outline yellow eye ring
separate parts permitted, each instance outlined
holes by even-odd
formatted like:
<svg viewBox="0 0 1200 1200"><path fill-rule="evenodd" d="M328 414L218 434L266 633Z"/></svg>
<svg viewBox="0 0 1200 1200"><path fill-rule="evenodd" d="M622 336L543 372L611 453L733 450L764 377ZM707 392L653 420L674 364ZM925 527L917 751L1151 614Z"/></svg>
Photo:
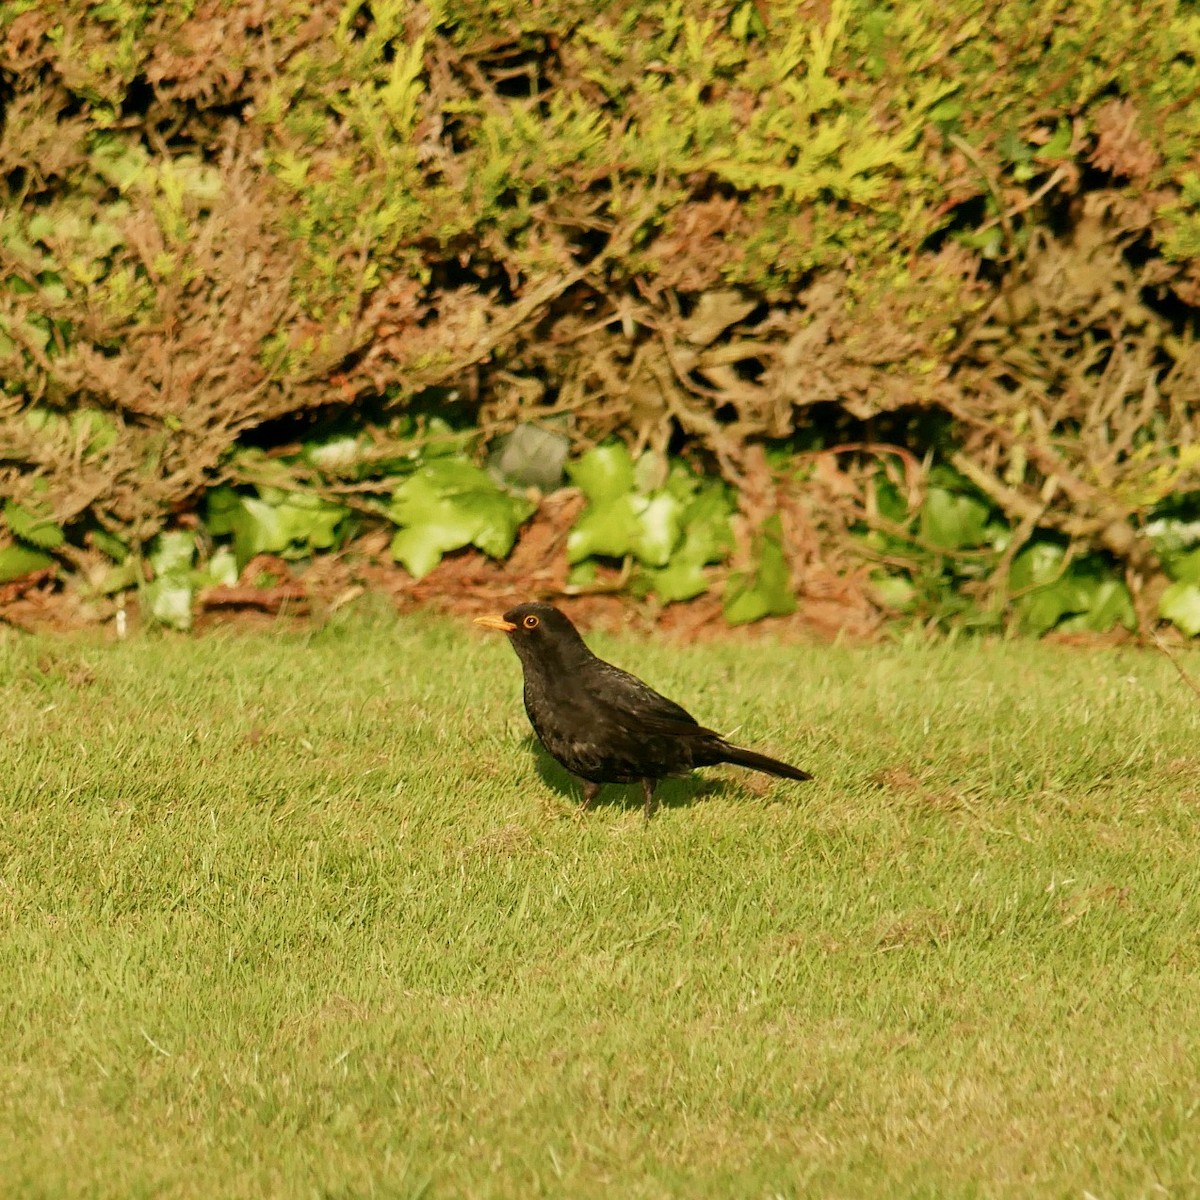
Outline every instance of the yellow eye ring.
<svg viewBox="0 0 1200 1200"><path fill-rule="evenodd" d="M540 623L539 619L536 615L530 614L525 616L522 623L524 627L529 630L537 628Z"/></svg>

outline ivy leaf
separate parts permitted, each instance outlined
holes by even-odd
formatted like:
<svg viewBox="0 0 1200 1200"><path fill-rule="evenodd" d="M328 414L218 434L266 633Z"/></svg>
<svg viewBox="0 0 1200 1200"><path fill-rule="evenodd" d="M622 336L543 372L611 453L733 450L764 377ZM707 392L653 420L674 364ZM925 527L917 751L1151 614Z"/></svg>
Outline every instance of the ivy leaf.
<svg viewBox="0 0 1200 1200"><path fill-rule="evenodd" d="M342 435L323 442L310 442L305 444L303 456L311 465L326 475L342 476L358 474L357 468L362 460L363 452L367 447L367 443L357 435Z"/></svg>
<svg viewBox="0 0 1200 1200"><path fill-rule="evenodd" d="M590 556L623 557L633 551L634 544L640 533L639 518L634 506L632 495L627 492L606 501L593 504L583 511L568 535L567 544L568 563L575 564Z"/></svg>
<svg viewBox="0 0 1200 1200"><path fill-rule="evenodd" d="M95 528L90 533L91 540L95 547L116 563L121 564L125 562L128 556L128 549L126 545L121 539L101 528Z"/></svg>
<svg viewBox="0 0 1200 1200"><path fill-rule="evenodd" d="M684 542L676 553L689 561L702 564L723 562L733 548L733 533L730 521L732 506L724 485L717 482L704 487L687 507L683 515L685 530Z"/></svg>
<svg viewBox="0 0 1200 1200"><path fill-rule="evenodd" d="M189 576L165 575L146 585L145 594L151 616L156 622L178 630L188 630L192 623L193 584Z"/></svg>
<svg viewBox="0 0 1200 1200"><path fill-rule="evenodd" d="M1099 580L1086 617L1088 628L1098 632L1106 632L1119 622L1128 629L1136 628L1137 617L1131 594L1123 580L1112 578Z"/></svg>
<svg viewBox="0 0 1200 1200"><path fill-rule="evenodd" d="M901 611L907 610L912 604L916 596L916 587L907 576L882 572L874 572L871 577L872 590L878 603L886 608Z"/></svg>
<svg viewBox="0 0 1200 1200"><path fill-rule="evenodd" d="M692 599L708 590L709 581L702 568L697 562L687 560L677 555L666 567L656 570L652 569L647 572L652 589L661 601L669 603Z"/></svg>
<svg viewBox="0 0 1200 1200"><path fill-rule="evenodd" d="M638 513L637 530L633 545L634 552L643 564L653 567L665 567L669 561L672 552L679 540L681 531L681 517L683 506L677 498L669 493L663 492L649 500L637 497L633 506Z"/></svg>
<svg viewBox="0 0 1200 1200"><path fill-rule="evenodd" d="M33 507L19 504L12 500L7 500L3 509L5 521L12 534L21 541L42 550L52 550L62 545L65 540L64 531L52 518L47 509L40 505Z"/></svg>
<svg viewBox="0 0 1200 1200"><path fill-rule="evenodd" d="M1022 591L1032 586L1048 583L1056 579L1060 571L1065 552L1064 547L1056 543L1041 541L1029 545L1016 556L1010 569L1009 580L1009 591Z"/></svg>
<svg viewBox="0 0 1200 1200"><path fill-rule="evenodd" d="M462 501L476 512L479 522L477 530L472 539L473 545L495 559L503 559L508 555L514 545L519 528L536 509L537 505L527 499L515 497L498 490L492 493L479 492Z"/></svg>
<svg viewBox="0 0 1200 1200"><path fill-rule="evenodd" d="M234 552L228 546L222 546L215 550L205 567L205 573L212 584L231 586L238 584L239 572Z"/></svg>
<svg viewBox="0 0 1200 1200"><path fill-rule="evenodd" d="M441 531L430 525L418 525L397 530L391 545L391 553L394 560L402 564L408 573L415 579L423 578L437 566L446 551L457 548L464 543L453 538L447 538Z"/></svg>
<svg viewBox="0 0 1200 1200"><path fill-rule="evenodd" d="M1172 579L1177 581L1194 584L1200 584L1200 547L1187 553L1168 556L1164 557L1164 567Z"/></svg>
<svg viewBox="0 0 1200 1200"><path fill-rule="evenodd" d="M55 559L45 552L17 543L0 548L0 585L55 565Z"/></svg>
<svg viewBox="0 0 1200 1200"><path fill-rule="evenodd" d="M137 586L143 579L138 561L133 556L127 556L125 560L106 569L95 587L97 592L103 595L110 595Z"/></svg>
<svg viewBox="0 0 1200 1200"><path fill-rule="evenodd" d="M1200 520L1187 520L1176 517L1159 517L1147 523L1144 531L1151 539L1159 555L1165 558L1193 548L1200 548Z"/></svg>
<svg viewBox="0 0 1200 1200"><path fill-rule="evenodd" d="M1068 579L1051 587L1040 589L1028 597L1021 606L1022 616L1022 623L1029 631L1040 635L1055 627L1065 614L1074 611L1074 591L1072 582Z"/></svg>
<svg viewBox="0 0 1200 1200"><path fill-rule="evenodd" d="M646 573L651 588L662 602L669 603L690 599L708 590L710 581L703 568L706 564L723 561L734 543L729 519L731 507L723 485L702 484L694 478L687 487L672 479L660 498L671 497L682 501L691 498L678 516L683 526L682 539L676 535L675 546L665 564Z"/></svg>
<svg viewBox="0 0 1200 1200"><path fill-rule="evenodd" d="M159 535L155 540L147 557L153 570L156 579L170 575L179 575L190 571L196 550L195 535L186 530L170 530Z"/></svg>
<svg viewBox="0 0 1200 1200"><path fill-rule="evenodd" d="M595 584L597 577L597 565L594 560L588 560L572 566L568 572L567 583L572 586L579 587L589 587Z"/></svg>
<svg viewBox="0 0 1200 1200"><path fill-rule="evenodd" d="M1034 152L1034 156L1040 161L1056 161L1068 157L1073 137L1072 126L1067 120L1059 119L1055 132L1051 138Z"/></svg>
<svg viewBox="0 0 1200 1200"><path fill-rule="evenodd" d="M258 486L258 496L241 495L229 487L214 488L207 497L206 526L214 536L232 535L238 571L258 553L271 553L290 558L304 557L317 550L330 548L337 544L342 522L349 514L350 509L310 493L290 492L267 486Z"/></svg>
<svg viewBox="0 0 1200 1200"><path fill-rule="evenodd" d="M472 430L457 430L446 420L437 416L432 416L425 423L423 432L424 438L423 444L416 449L415 456L423 460L432 460L442 458L456 459L468 450L475 435Z"/></svg>
<svg viewBox="0 0 1200 1200"><path fill-rule="evenodd" d="M1159 616L1171 622L1188 637L1195 637L1200 634L1200 583L1178 581L1168 586L1162 594L1159 605Z"/></svg>
<svg viewBox="0 0 1200 1200"><path fill-rule="evenodd" d="M1083 606L1081 611L1061 623L1057 628L1070 632L1083 631L1106 632L1119 622L1130 629L1136 625L1136 615L1130 593L1123 581L1113 578L1089 578L1085 577L1073 579L1075 590L1072 598L1075 603Z"/></svg>
<svg viewBox="0 0 1200 1200"><path fill-rule="evenodd" d="M726 619L730 624L750 623L769 615L787 615L796 610L796 600L791 588L790 572L782 546L782 526L777 514L764 522L762 532L757 540L758 564L753 573L736 575L730 579L723 602L723 608Z"/></svg>
<svg viewBox="0 0 1200 1200"><path fill-rule="evenodd" d="M668 462L664 456L652 451L644 451L634 463L633 472L634 490L646 495L662 490L669 478Z"/></svg>
<svg viewBox="0 0 1200 1200"><path fill-rule="evenodd" d="M634 466L626 446L618 441L599 446L588 451L576 462L568 465L567 472L573 482L594 505L628 495L634 490Z"/></svg>
<svg viewBox="0 0 1200 1200"><path fill-rule="evenodd" d="M486 471L460 459L440 458L426 464L396 487L389 511L390 518L401 528L393 538L392 555L416 578L421 578L435 567L444 553L472 544L493 557L502 558L510 552L520 526L537 507L531 502L503 491Z"/></svg>
<svg viewBox="0 0 1200 1200"><path fill-rule="evenodd" d="M990 507L978 498L953 492L941 487L930 487L920 513L920 536L923 541L935 547L950 550L979 545L985 541L985 531Z"/></svg>
<svg viewBox="0 0 1200 1200"><path fill-rule="evenodd" d="M672 463L664 488L668 492L686 504L690 503L701 491L723 490L723 485L697 476L681 463L677 461Z"/></svg>
<svg viewBox="0 0 1200 1200"><path fill-rule="evenodd" d="M300 545L305 553L315 549L329 549L335 545L337 528L350 511L346 508L309 493L289 493L278 507L281 530L288 537L284 549L294 543Z"/></svg>
<svg viewBox="0 0 1200 1200"><path fill-rule="evenodd" d="M226 536L233 532L237 513L240 508L242 497L233 488L224 485L211 489L206 495L206 505L205 524L209 532L215 537Z"/></svg>
<svg viewBox="0 0 1200 1200"><path fill-rule="evenodd" d="M260 553L279 553L289 545L290 537L280 507L259 497L238 496L239 503L230 515L234 547L239 569Z"/></svg>
<svg viewBox="0 0 1200 1200"><path fill-rule="evenodd" d="M1136 626L1136 615L1131 596L1124 582L1114 577L1106 562L1095 558L1074 561L1064 572L1062 565L1066 550L1056 543L1040 542L1027 547L1014 560L1009 579L1010 591L1020 591L1032 587L1033 591L1018 597L1015 606L1024 627L1039 635L1057 627L1070 631L1106 631L1119 622L1129 628Z"/></svg>
<svg viewBox="0 0 1200 1200"><path fill-rule="evenodd" d="M875 477L875 490L876 506L880 516L894 525L901 526L907 521L909 515L907 503L896 485L882 473Z"/></svg>

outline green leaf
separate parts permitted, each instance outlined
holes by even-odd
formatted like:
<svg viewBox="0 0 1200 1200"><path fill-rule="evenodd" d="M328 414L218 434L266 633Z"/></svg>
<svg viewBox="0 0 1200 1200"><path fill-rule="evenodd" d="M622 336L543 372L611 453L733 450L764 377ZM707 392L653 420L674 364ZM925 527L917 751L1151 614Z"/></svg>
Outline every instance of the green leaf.
<svg viewBox="0 0 1200 1200"><path fill-rule="evenodd" d="M1176 517L1159 517L1147 523L1144 531L1151 539L1157 553L1165 558L1193 548L1200 548L1200 520L1187 520Z"/></svg>
<svg viewBox="0 0 1200 1200"><path fill-rule="evenodd" d="M1022 623L1029 631L1040 635L1052 629L1064 616L1077 609L1076 592L1073 582L1069 577L1052 586L1040 589L1024 599L1019 606Z"/></svg>
<svg viewBox="0 0 1200 1200"><path fill-rule="evenodd" d="M704 593L709 587L710 582L700 564L677 557L665 568L647 571L654 592L662 602L667 603L687 600Z"/></svg>
<svg viewBox="0 0 1200 1200"><path fill-rule="evenodd" d="M103 595L109 595L126 590L137 585L142 579L138 561L129 555L123 562L112 566L105 571L100 581L96 586L96 590Z"/></svg>
<svg viewBox="0 0 1200 1200"><path fill-rule="evenodd" d="M161 624L180 630L190 629L192 622L192 609L193 587L190 577L181 577L173 575L165 575L148 584L144 593L152 619Z"/></svg>
<svg viewBox="0 0 1200 1200"><path fill-rule="evenodd" d="M1171 622L1188 637L1195 637L1200 634L1200 584L1180 581L1172 584L1164 591L1160 599L1159 608L1160 617Z"/></svg>
<svg viewBox="0 0 1200 1200"><path fill-rule="evenodd" d="M1009 591L1021 591L1032 586L1051 582L1059 575L1065 553L1065 548L1055 542L1034 542L1021 551L1014 559L1009 574Z"/></svg>
<svg viewBox="0 0 1200 1200"><path fill-rule="evenodd" d="M872 589L878 602L884 607L902 611L908 609L915 600L917 590L911 579L904 575L877 572L871 575Z"/></svg>
<svg viewBox="0 0 1200 1200"><path fill-rule="evenodd" d="M585 508L567 537L567 560L571 565L591 556L623 557L632 552L634 543L639 533L639 519L634 507L632 495L626 494Z"/></svg>
<svg viewBox="0 0 1200 1200"><path fill-rule="evenodd" d="M223 546L216 549L206 565L205 573L210 581L215 584L227 586L233 586L237 584L239 576L239 572L234 552L228 546Z"/></svg>
<svg viewBox="0 0 1200 1200"><path fill-rule="evenodd" d="M613 442L593 448L567 467L567 473L575 485L580 488L593 504L599 504L631 493L634 489L634 467L627 448L623 443Z"/></svg>
<svg viewBox="0 0 1200 1200"><path fill-rule="evenodd" d="M668 463L663 456L655 452L647 450L641 454L634 464L633 471L634 490L646 494L658 491L666 485L669 477Z"/></svg>
<svg viewBox="0 0 1200 1200"><path fill-rule="evenodd" d="M922 540L932 546L949 550L979 545L985 541L984 531L988 520L989 506L977 498L953 492L941 487L930 487L920 513L920 535Z"/></svg>
<svg viewBox="0 0 1200 1200"><path fill-rule="evenodd" d="M696 475L678 460L673 460L663 489L688 504L702 492L712 491L724 493L724 485L718 481L704 478Z"/></svg>
<svg viewBox="0 0 1200 1200"><path fill-rule="evenodd" d="M215 536L232 535L238 570L259 553L272 553L294 558L307 556L314 550L331 548L337 544L342 521L350 514L348 508L310 493L290 492L264 485L257 488L258 496L244 496L227 487L214 488L207 496L206 527Z"/></svg>
<svg viewBox="0 0 1200 1200"><path fill-rule="evenodd" d="M220 486L210 490L206 497L205 525L214 538L233 533L237 514L241 507L242 496L232 488L227 486Z"/></svg>
<svg viewBox="0 0 1200 1200"><path fill-rule="evenodd" d="M536 505L522 498L514 497L498 490L487 492L482 490L459 495L455 501L459 508L474 518L475 526L470 542L492 558L504 559L513 547L519 527L535 511Z"/></svg>
<svg viewBox="0 0 1200 1200"><path fill-rule="evenodd" d="M1095 557L1075 561L1064 571L1062 565L1066 550L1056 543L1038 542L1026 548L1014 559L1009 579L1010 591L1018 592L1033 586L1033 591L1017 598L1015 607L1025 628L1039 635L1057 627L1070 631L1106 631L1119 622L1130 628L1136 626L1136 615L1131 596L1124 582L1116 578L1106 561Z"/></svg>
<svg viewBox="0 0 1200 1200"><path fill-rule="evenodd" d="M116 425L108 415L95 408L83 408L73 412L69 420L70 429L76 439L82 437L85 441L86 452L90 454L102 453L110 448L117 440L118 432Z"/></svg>
<svg viewBox="0 0 1200 1200"><path fill-rule="evenodd" d="M733 510L731 501L723 484L711 483L703 487L688 506L683 515L685 529L684 540L676 554L691 562L702 564L723 562L733 548L733 534L730 519Z"/></svg>
<svg viewBox="0 0 1200 1200"><path fill-rule="evenodd" d="M520 526L536 508L536 504L502 490L487 472L463 460L443 458L427 463L396 487L389 511L390 518L402 528L393 539L392 554L418 579L434 568L443 553L472 544L492 556L502 559L511 549Z"/></svg>
<svg viewBox="0 0 1200 1200"><path fill-rule="evenodd" d="M568 570L567 583L572 586L583 587L588 587L594 584L597 578L597 565L595 561L589 559L573 566Z"/></svg>
<svg viewBox="0 0 1200 1200"><path fill-rule="evenodd" d="M1200 547L1185 554L1180 554L1165 556L1163 561L1166 571L1173 580L1189 583L1200 584Z"/></svg>
<svg viewBox="0 0 1200 1200"><path fill-rule="evenodd" d="M1084 631L1106 632L1119 623L1128 628L1136 627L1136 614L1130 593L1123 581L1113 578L1085 578L1075 579L1076 589L1074 601L1085 605L1082 611L1062 621L1057 628L1070 632Z"/></svg>
<svg viewBox="0 0 1200 1200"><path fill-rule="evenodd" d="M791 588L790 572L782 546L782 529L780 519L776 514L764 522L762 532L757 541L758 563L753 573L733 576L728 583L723 603L725 618L731 624L749 623L770 615L787 615L796 610L796 600Z"/></svg>
<svg viewBox="0 0 1200 1200"><path fill-rule="evenodd" d="M160 534L155 540L147 557L157 579L165 576L180 575L190 571L196 550L195 535L188 530L171 530Z"/></svg>
<svg viewBox="0 0 1200 1200"><path fill-rule="evenodd" d="M634 552L643 564L653 567L664 567L669 562L672 551L680 539L683 504L673 495L663 492L649 500L639 497L635 498L634 507L638 516L637 530L633 545Z"/></svg>
<svg viewBox="0 0 1200 1200"><path fill-rule="evenodd" d="M357 435L343 435L321 442L310 442L305 445L303 456L314 467L326 474L341 475L352 473L360 461L366 445Z"/></svg>
<svg viewBox="0 0 1200 1200"><path fill-rule="evenodd" d="M65 540L65 534L62 528L53 521L48 509L42 506L28 506L19 504L12 500L6 500L3 511L6 524L15 537L41 550L52 550L62 545Z"/></svg>
<svg viewBox="0 0 1200 1200"><path fill-rule="evenodd" d="M18 544L14 544L0 548L0 584L6 583L55 565L55 559L50 555L42 551Z"/></svg>
<svg viewBox="0 0 1200 1200"><path fill-rule="evenodd" d="M424 443L416 450L416 455L423 460L433 460L441 458L457 458L469 449L475 435L473 430L456 430L443 418L433 415L424 424Z"/></svg>
<svg viewBox="0 0 1200 1200"><path fill-rule="evenodd" d="M907 520L909 515L907 503L897 487L885 476L881 474L876 476L875 483L876 506L880 516L894 525L903 525Z"/></svg>
<svg viewBox="0 0 1200 1200"><path fill-rule="evenodd" d="M121 191L127 190L146 172L150 161L148 152L140 145L132 140L127 141L117 137L106 137L99 140L92 153L93 168L114 187Z"/></svg>
<svg viewBox="0 0 1200 1200"><path fill-rule="evenodd" d="M422 578L435 568L446 551L460 547L464 542L446 538L441 530L428 525L420 525L397 530L393 538L391 549L393 559L401 563L416 580Z"/></svg>
<svg viewBox="0 0 1200 1200"><path fill-rule="evenodd" d="M281 532L286 535L288 543L302 543L306 549L329 549L337 543L336 529L349 512L347 508L308 493L291 493L286 495L278 508Z"/></svg>
<svg viewBox="0 0 1200 1200"><path fill-rule="evenodd" d="M91 538L94 546L116 563L120 564L125 562L128 555L128 548L122 540L104 529L96 528L91 531Z"/></svg>
<svg viewBox="0 0 1200 1200"><path fill-rule="evenodd" d="M1053 161L1062 159L1068 156L1073 138L1071 123L1061 118L1057 124L1055 132L1049 140L1035 151L1035 157L1042 161Z"/></svg>
<svg viewBox="0 0 1200 1200"><path fill-rule="evenodd" d="M279 553L288 546L290 539L289 532L279 506L256 497L240 496L237 508L230 514L234 547L239 569L259 553Z"/></svg>

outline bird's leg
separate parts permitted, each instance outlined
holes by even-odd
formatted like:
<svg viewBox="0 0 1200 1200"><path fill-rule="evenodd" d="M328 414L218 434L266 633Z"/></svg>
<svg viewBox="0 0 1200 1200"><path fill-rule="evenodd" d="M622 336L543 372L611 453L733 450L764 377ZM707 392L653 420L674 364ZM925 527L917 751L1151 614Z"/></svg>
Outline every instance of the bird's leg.
<svg viewBox="0 0 1200 1200"><path fill-rule="evenodd" d="M642 784L644 795L644 816L647 821L650 819L653 807L653 797L656 784L655 780L648 778L642 778Z"/></svg>
<svg viewBox="0 0 1200 1200"><path fill-rule="evenodd" d="M583 801L580 811L587 811L601 790L601 784L589 781L583 781Z"/></svg>

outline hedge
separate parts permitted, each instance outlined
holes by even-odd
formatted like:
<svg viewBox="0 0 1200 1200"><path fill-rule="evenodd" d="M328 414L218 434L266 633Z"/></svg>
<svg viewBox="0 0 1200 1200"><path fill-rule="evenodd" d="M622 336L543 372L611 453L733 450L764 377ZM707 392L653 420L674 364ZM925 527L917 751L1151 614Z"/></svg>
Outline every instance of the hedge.
<svg viewBox="0 0 1200 1200"><path fill-rule="evenodd" d="M564 435L577 455L613 437L664 465L671 454L733 486L745 547L770 513L801 502L806 536L873 561L880 605L929 611L931 589L991 618L1016 612L1021 592L1097 578L1121 589L1111 612L1130 623L1200 609L1198 441L1200 249L1200 14L1186 4L948 0L941 6L873 2L607 3L311 3L10 0L1 11L0 470L11 555L142 554L222 486L255 500L262 456L337 424L368 442L352 477L303 462L293 489L390 521L399 478L386 467L411 451L413 415L478 429L476 461L491 438L526 425ZM801 576L804 555L786 518L775 541Z"/></svg>

